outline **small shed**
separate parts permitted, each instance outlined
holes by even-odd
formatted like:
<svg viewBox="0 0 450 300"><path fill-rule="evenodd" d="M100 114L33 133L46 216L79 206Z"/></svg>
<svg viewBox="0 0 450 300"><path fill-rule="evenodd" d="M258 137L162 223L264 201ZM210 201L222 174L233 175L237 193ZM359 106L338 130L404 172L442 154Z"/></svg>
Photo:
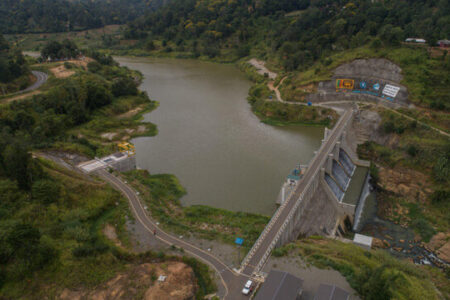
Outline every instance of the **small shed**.
<svg viewBox="0 0 450 300"><path fill-rule="evenodd" d="M438 46L442 48L450 48L450 40L439 40L437 43Z"/></svg>
<svg viewBox="0 0 450 300"><path fill-rule="evenodd" d="M410 43L414 43L425 44L426 42L426 40L421 38L407 38L405 41L405 42Z"/></svg>
<svg viewBox="0 0 450 300"><path fill-rule="evenodd" d="M350 298L350 294L346 291L334 285L322 284L319 287L317 292L314 298L314 300L349 300Z"/></svg>
<svg viewBox="0 0 450 300"><path fill-rule="evenodd" d="M353 241L353 243L367 250L370 250L372 246L373 237L372 239L372 237L360 234L355 234Z"/></svg>
<svg viewBox="0 0 450 300"><path fill-rule="evenodd" d="M255 300L299 300L301 296L302 292L302 288L303 280L289 273L282 271L275 270L271 270L268 276L264 282L262 286L256 295Z"/></svg>

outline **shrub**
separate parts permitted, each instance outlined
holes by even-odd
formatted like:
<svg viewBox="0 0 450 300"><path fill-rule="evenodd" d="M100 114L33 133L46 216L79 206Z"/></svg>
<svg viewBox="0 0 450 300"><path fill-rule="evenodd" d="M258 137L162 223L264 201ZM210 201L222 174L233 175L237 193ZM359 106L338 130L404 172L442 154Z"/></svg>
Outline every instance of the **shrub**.
<svg viewBox="0 0 450 300"><path fill-rule="evenodd" d="M434 179L439 182L445 182L449 180L450 174L450 161L447 156L441 156L433 168L433 171Z"/></svg>
<svg viewBox="0 0 450 300"><path fill-rule="evenodd" d="M418 151L418 150L415 145L409 145L407 149L407 152L410 156L415 157L417 155Z"/></svg>
<svg viewBox="0 0 450 300"><path fill-rule="evenodd" d="M436 190L431 196L431 200L432 204L436 205L441 204L448 204L450 199L450 190Z"/></svg>
<svg viewBox="0 0 450 300"><path fill-rule="evenodd" d="M418 218L413 219L411 223L411 227L418 232L425 242L428 242L433 235L435 234L435 230L434 229L429 223L429 222L422 217L418 217Z"/></svg>

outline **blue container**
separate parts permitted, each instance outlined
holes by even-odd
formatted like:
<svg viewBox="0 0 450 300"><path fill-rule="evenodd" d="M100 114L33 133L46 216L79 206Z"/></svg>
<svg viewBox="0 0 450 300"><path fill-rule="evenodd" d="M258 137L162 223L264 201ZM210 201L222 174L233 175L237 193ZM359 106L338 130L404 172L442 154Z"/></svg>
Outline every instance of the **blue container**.
<svg viewBox="0 0 450 300"><path fill-rule="evenodd" d="M308 107L309 106L312 106L312 102L308 101L310 102L307 102Z"/></svg>

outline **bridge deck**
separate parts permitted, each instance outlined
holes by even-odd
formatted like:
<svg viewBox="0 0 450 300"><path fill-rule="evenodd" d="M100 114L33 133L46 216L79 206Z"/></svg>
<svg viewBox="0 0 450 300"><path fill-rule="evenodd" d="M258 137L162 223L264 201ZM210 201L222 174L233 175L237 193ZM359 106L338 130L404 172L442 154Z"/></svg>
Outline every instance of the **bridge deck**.
<svg viewBox="0 0 450 300"><path fill-rule="evenodd" d="M242 266L242 273L250 276L255 272L259 272L262 266L260 262L264 263L273 248L273 243L289 214L295 206L297 201L301 198L303 198L302 195L313 181L315 177L320 170L327 156L332 150L339 137L340 137L347 123L350 119L352 115L352 110L348 109L340 118L332 132L313 159L304 175L303 179L300 181L295 190L280 208L279 208L266 227L258 240L250 251L247 258Z"/></svg>

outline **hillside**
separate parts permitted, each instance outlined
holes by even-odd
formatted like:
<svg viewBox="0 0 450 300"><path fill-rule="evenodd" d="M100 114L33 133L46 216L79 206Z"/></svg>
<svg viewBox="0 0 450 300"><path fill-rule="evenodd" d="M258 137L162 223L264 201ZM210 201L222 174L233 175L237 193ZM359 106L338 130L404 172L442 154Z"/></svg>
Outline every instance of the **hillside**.
<svg viewBox="0 0 450 300"><path fill-rule="evenodd" d="M114 24L121 24L133 20L147 12L149 12L163 4L166 0L114 0L110 1L102 0L93 1L81 0L72 1L68 0L40 0L36 1L32 0L17 1L13 0L0 1L0 13L2 17L0 20L0 33L50 32L65 32L73 30L81 30L100 27L105 25Z"/></svg>
<svg viewBox="0 0 450 300"><path fill-rule="evenodd" d="M392 56L392 51L403 46L403 41L409 37L418 37L426 39L429 45L436 46L436 40L450 38L450 4L446 1L403 1L375 2L362 0L345 3L337 1L208 1L189 1L177 1L130 23L124 33L124 39L140 39L139 43L132 47L168 55L184 54L180 56L201 57L223 61L234 61L246 56L254 56L266 60L271 68L284 72L294 72L312 71L314 75L327 75L329 68L337 66L336 59L341 63L360 57L384 57L395 60L404 69L408 71L406 80L410 81L413 92L413 102L442 110L448 108L448 75L448 65L429 60L431 54L425 52L425 46L407 45L418 51L411 51L413 59L408 56ZM442 55L445 62L445 52L436 52L437 56ZM352 52L360 55L352 57Z"/></svg>
<svg viewBox="0 0 450 300"><path fill-rule="evenodd" d="M25 59L20 51L10 46L3 37L4 36L0 35L0 96L10 92L19 90L27 86L30 80L28 76L29 72L29 68L26 64Z"/></svg>
<svg viewBox="0 0 450 300"><path fill-rule="evenodd" d="M34 93L24 94L24 98L11 101L0 98L0 299L74 299L81 297L107 299L118 293L136 299L144 294L151 299L158 295L173 294L179 295L178 299L201 298L215 289L207 267L192 258L184 257L181 252L174 256L165 255L167 251L134 253L131 243L132 235L126 228L134 219L126 200L118 191L96 177L85 175L72 165L84 159L117 151L117 145L125 135L129 137L156 135L156 126L150 123L141 123L141 115L156 108L157 104L137 89L142 74L119 66L111 57L87 50L81 59L74 58L69 61L37 64L31 58L24 66L49 74L48 82ZM67 42L60 44L54 41L44 49L43 54L54 58L69 57L71 52L78 53L77 45ZM156 277L163 272L168 276L165 284L158 284ZM103 131L114 132L118 139L104 138ZM3 48L10 48L3 41Z"/></svg>

